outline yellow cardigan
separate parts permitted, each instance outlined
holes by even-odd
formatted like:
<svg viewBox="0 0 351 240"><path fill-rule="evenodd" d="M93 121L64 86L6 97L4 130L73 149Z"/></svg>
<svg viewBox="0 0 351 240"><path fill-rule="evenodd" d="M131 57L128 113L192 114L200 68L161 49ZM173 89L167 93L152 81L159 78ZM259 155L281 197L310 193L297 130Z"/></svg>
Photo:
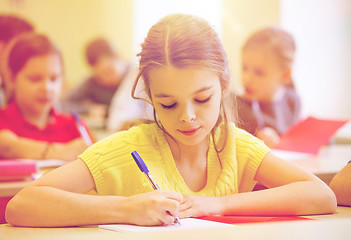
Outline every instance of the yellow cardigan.
<svg viewBox="0 0 351 240"><path fill-rule="evenodd" d="M118 132L96 143L79 156L86 164L90 171L94 179L98 195L110 195L129 196L153 190L150 184L144 175L139 169L131 155L131 152L136 150L149 168L150 172L160 188L190 195L197 195L220 196L241 192L251 191L255 184L254 177L263 158L270 150L262 141L256 138L245 131L235 127L234 124L229 125L229 134L226 146L223 151L219 154L220 162L211 140L207 161L207 183L200 191L195 192L188 188L181 175L176 168L170 148L165 138L163 131L158 128L156 124L144 124L132 128L127 131ZM215 140L223 141L224 124L217 129L215 136Z"/></svg>

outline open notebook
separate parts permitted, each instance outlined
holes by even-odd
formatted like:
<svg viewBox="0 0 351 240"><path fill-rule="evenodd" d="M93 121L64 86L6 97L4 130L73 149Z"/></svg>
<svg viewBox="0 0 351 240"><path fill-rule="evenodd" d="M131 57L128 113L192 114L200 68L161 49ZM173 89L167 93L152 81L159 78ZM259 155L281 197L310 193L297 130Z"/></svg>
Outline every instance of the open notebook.
<svg viewBox="0 0 351 240"><path fill-rule="evenodd" d="M142 226L130 225L118 224L100 225L99 228L106 229L115 231L126 232L152 232L156 231L179 230L194 229L205 228L232 227L236 227L241 224L260 223L269 222L292 221L311 220L315 220L310 218L297 216L207 216L203 217L195 218L180 219L181 224L179 226L178 224L163 226Z"/></svg>
<svg viewBox="0 0 351 240"><path fill-rule="evenodd" d="M180 222L181 224L168 225L158 226L142 226L122 224L117 224L99 225L99 228L105 229L122 232L147 232L162 231L177 230L196 229L203 228L234 227L234 225L230 224L222 223L213 221L209 221L200 219L192 218L189 218L185 219L181 219Z"/></svg>

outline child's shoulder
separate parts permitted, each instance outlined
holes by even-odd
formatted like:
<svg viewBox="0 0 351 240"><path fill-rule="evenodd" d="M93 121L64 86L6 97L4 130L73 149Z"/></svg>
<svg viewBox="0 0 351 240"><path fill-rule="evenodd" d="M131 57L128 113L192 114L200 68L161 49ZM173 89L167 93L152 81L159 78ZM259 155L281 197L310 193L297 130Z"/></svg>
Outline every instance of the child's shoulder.
<svg viewBox="0 0 351 240"><path fill-rule="evenodd" d="M260 144L258 145L264 144L262 140L259 139L250 133L243 129L239 127L238 127L233 123L229 123L228 128L229 136L229 141L235 142L236 144L245 145ZM224 126L221 126L222 130Z"/></svg>
<svg viewBox="0 0 351 240"><path fill-rule="evenodd" d="M234 131L235 133L235 143L237 152L255 153L260 152L265 154L271 151L265 144L262 140L258 138L246 131L240 128L236 127Z"/></svg>
<svg viewBox="0 0 351 240"><path fill-rule="evenodd" d="M227 130L226 129L226 125L223 123L220 125L216 131L216 140L218 140L218 136L221 140L222 139L226 136L225 132L226 130L228 134L227 133L228 140L234 142L239 140L240 141L252 141L259 140L254 136L245 130L244 130L236 125L234 122L229 122L227 126Z"/></svg>
<svg viewBox="0 0 351 240"><path fill-rule="evenodd" d="M52 123L56 126L66 126L75 127L76 125L75 119L74 118L72 114L70 114L63 112L59 112L54 109L51 110L51 115L53 119Z"/></svg>
<svg viewBox="0 0 351 240"><path fill-rule="evenodd" d="M7 125L11 124L14 120L23 119L23 116L17 105L13 100L12 102L5 107L4 108L0 108L0 121L2 125Z"/></svg>
<svg viewBox="0 0 351 240"><path fill-rule="evenodd" d="M300 101L300 97L295 88L293 87L288 87L287 86L285 95L287 99L294 102L298 102Z"/></svg>
<svg viewBox="0 0 351 240"><path fill-rule="evenodd" d="M238 107L249 106L253 105L252 104L252 101L246 98L241 94L238 94L236 97L236 101L238 105Z"/></svg>
<svg viewBox="0 0 351 240"><path fill-rule="evenodd" d="M236 98L236 102L238 114L239 116L244 118L247 119L255 118L252 111L252 106L253 102L251 100L247 99L242 95L238 95Z"/></svg>

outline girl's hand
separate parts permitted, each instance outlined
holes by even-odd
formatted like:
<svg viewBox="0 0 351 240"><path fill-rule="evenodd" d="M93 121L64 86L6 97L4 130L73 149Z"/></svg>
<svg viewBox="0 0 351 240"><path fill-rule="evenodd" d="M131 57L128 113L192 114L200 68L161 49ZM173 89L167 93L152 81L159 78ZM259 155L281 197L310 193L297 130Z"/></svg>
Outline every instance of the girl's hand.
<svg viewBox="0 0 351 240"><path fill-rule="evenodd" d="M276 145L277 145L280 139L279 135L274 129L269 127L265 127L257 131L256 135L259 139L263 140L263 141L268 147L272 148Z"/></svg>
<svg viewBox="0 0 351 240"><path fill-rule="evenodd" d="M222 207L223 207L219 197L207 196L199 196L187 195L183 195L183 201L180 206L179 213L179 217L182 218L196 217L207 216L218 214L222 213L221 212Z"/></svg>
<svg viewBox="0 0 351 240"><path fill-rule="evenodd" d="M126 203L119 207L124 210L126 215L126 223L140 225L169 225L174 223L175 219L178 215L179 211L179 206L183 199L182 195L178 193L170 191L162 190L157 190L146 193L139 194L126 198Z"/></svg>

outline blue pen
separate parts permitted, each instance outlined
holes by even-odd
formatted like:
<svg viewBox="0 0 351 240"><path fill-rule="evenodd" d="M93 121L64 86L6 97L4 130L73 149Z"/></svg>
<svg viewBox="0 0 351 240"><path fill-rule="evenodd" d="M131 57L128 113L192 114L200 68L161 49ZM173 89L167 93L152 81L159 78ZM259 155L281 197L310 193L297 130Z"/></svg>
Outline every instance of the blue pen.
<svg viewBox="0 0 351 240"><path fill-rule="evenodd" d="M74 117L76 124L77 127L80 133L82 138L86 144L90 146L91 144L92 146L93 142L88 132L82 123L80 117L79 119L79 115L75 112L73 112L72 115Z"/></svg>
<svg viewBox="0 0 351 240"><path fill-rule="evenodd" d="M159 187L151 175L145 163L137 152L138 151L133 151L131 154L139 168L145 175L150 183L154 190L160 189ZM178 217L176 217L175 222L179 224L180 224L180 221Z"/></svg>

